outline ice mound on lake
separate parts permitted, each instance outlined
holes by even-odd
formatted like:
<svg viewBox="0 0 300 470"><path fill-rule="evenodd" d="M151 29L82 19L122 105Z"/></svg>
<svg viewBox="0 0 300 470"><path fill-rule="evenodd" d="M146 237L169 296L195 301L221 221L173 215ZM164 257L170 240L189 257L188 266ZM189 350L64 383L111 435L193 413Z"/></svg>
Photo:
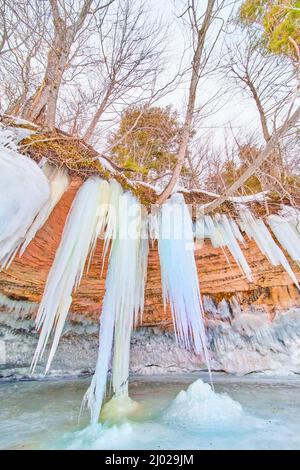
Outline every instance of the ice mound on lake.
<svg viewBox="0 0 300 470"><path fill-rule="evenodd" d="M101 421L112 423L117 423L124 420L128 417L133 417L143 410L142 405L133 400L129 396L123 395L118 396L113 396L103 407L101 411L100 417Z"/></svg>
<svg viewBox="0 0 300 470"><path fill-rule="evenodd" d="M186 449L193 449L199 446L199 442L194 433L186 433L185 429L179 427L171 426L163 422L152 420L139 422L126 421L118 425L98 424L91 425L79 431L67 433L52 445L49 449L59 449L76 450L80 449L87 450L137 450Z"/></svg>
<svg viewBox="0 0 300 470"><path fill-rule="evenodd" d="M107 422L94 424L81 429L71 431L56 437L56 441L51 443L51 449L103 449L107 450L138 449L162 450L167 449L285 449L288 441L289 448L299 448L299 438L298 421L296 427L287 419L286 410L280 415L281 411L277 415L277 404L274 409L277 394L276 387L256 386L255 387L240 383L237 389L230 386L229 390L236 390L245 408L225 394L214 393L209 385L197 380L185 391L180 392L176 398L170 402L167 408L161 408L161 398L170 398L170 391L160 386L149 389L151 396L147 394L147 400L143 403L145 412L140 414L132 419L127 419L117 424ZM287 436L284 441L281 436Z"/></svg>
<svg viewBox="0 0 300 470"><path fill-rule="evenodd" d="M203 429L215 429L219 428L223 430L235 425L239 421L243 414L242 406L238 402L233 400L226 394L215 393L209 384L204 382L200 379L191 384L186 391L181 391L165 411L163 419L170 423L176 424L192 428Z"/></svg>
<svg viewBox="0 0 300 470"><path fill-rule="evenodd" d="M118 426L115 425L110 427L105 425L97 424L88 426L88 427L74 433L70 433L65 436L65 440L63 440L62 448L70 450L83 449L88 450L111 449L124 449L128 446L133 435L133 429L131 423L126 422ZM57 446L53 447L57 449Z"/></svg>

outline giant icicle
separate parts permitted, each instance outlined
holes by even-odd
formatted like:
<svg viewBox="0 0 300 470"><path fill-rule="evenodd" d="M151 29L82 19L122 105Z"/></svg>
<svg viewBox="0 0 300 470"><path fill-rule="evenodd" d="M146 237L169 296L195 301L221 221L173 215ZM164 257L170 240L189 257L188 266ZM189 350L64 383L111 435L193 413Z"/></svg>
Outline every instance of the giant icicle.
<svg viewBox="0 0 300 470"><path fill-rule="evenodd" d="M49 273L43 297L37 314L36 325L41 330L39 339L32 363L33 370L45 349L50 333L54 330L54 337L46 367L46 373L49 368L57 347L72 300L72 291L78 287L85 265L89 266L90 260L94 252L97 240L101 235L104 239L103 262L110 243L112 243L106 285L106 291L100 323L100 333L99 354L96 370L87 398L91 411L92 421L97 422L102 404L110 362L113 355L113 388L115 396L128 396L128 384L130 341L132 327L137 324L139 316L143 309L145 284L147 267L148 245L147 218L142 214L142 206L129 192L124 193L120 185L115 181L109 183L99 178L91 178L82 185L73 202L53 265Z"/></svg>
<svg viewBox="0 0 300 470"><path fill-rule="evenodd" d="M50 194L47 202L39 212L33 223L26 234L25 240L22 244L20 251L21 256L31 241L35 236L37 232L45 223L56 205L60 200L62 196L67 189L70 182L68 174L66 170L62 168L57 168L53 165L45 162L40 166L43 172L46 176L49 182L50 186Z"/></svg>
<svg viewBox="0 0 300 470"><path fill-rule="evenodd" d="M137 322L139 312L143 311L144 295L144 289L148 251L148 240L144 225L145 221L142 212L142 207L130 193L126 192L119 197L117 226L113 228L117 236L112 240L111 252L106 282L106 289L100 321L100 335L98 358L94 376L84 399L91 411L91 420L93 424L97 423L105 394L108 373L112 357L113 357L113 389L115 397L128 397L129 356L131 331L133 326Z"/></svg>
<svg viewBox="0 0 300 470"><path fill-rule="evenodd" d="M0 268L7 268L13 259L24 240L29 229L37 215L47 203L50 195L50 190L47 178L35 162L29 158L18 153L16 143L16 137L13 132L6 129L0 128Z"/></svg>
<svg viewBox="0 0 300 470"><path fill-rule="evenodd" d="M8 268L18 251L22 255L30 242L34 237L39 229L43 226L55 206L69 185L69 179L66 170L57 168L45 162L39 167L34 161L18 152L17 147L17 142L32 132L25 129L4 129L0 127L0 246L0 268Z"/></svg>
<svg viewBox="0 0 300 470"><path fill-rule="evenodd" d="M198 219L196 225L196 238L201 241L205 238L209 238L213 247L221 247L230 266L230 264L225 251L225 247L228 248L242 272L245 274L249 281L252 281L252 276L251 269L239 245L239 242L244 244L244 239L235 221L224 214L212 217L208 215Z"/></svg>
<svg viewBox="0 0 300 470"><path fill-rule="evenodd" d="M192 220L187 207L181 194L175 194L161 207L160 234L158 244L161 269L164 306L169 301L172 313L175 332L177 340L187 349L193 349L197 354L202 354L209 369L209 358L206 343L205 330L203 316L204 314L200 294L198 276L194 254L194 242L192 226Z"/></svg>
<svg viewBox="0 0 300 470"><path fill-rule="evenodd" d="M278 245L276 244L271 235L263 220L255 218L250 211L245 209L245 210L240 211L240 215L239 224L242 230L245 231L249 238L254 240L261 251L268 259L273 266L277 266L281 265L286 271L289 275L297 287L299 288L299 284L297 279L287 259L282 251Z"/></svg>
<svg viewBox="0 0 300 470"><path fill-rule="evenodd" d="M292 259L300 265L300 230L299 232L300 224L300 212L293 208L285 208L281 213L277 215L273 214L268 217L268 222L274 234L278 241L283 247L287 252Z"/></svg>
<svg viewBox="0 0 300 470"><path fill-rule="evenodd" d="M34 369L46 346L50 334L54 329L54 337L46 368L46 372L49 368L52 360L72 301L72 290L79 286L88 255L93 251L96 241L104 227L106 220L106 216L109 194L109 183L99 178L90 178L80 188L73 202L63 233L60 245L57 251L56 256L48 277L43 297L38 312L36 320L36 327L41 330L39 339L32 363L32 368Z"/></svg>

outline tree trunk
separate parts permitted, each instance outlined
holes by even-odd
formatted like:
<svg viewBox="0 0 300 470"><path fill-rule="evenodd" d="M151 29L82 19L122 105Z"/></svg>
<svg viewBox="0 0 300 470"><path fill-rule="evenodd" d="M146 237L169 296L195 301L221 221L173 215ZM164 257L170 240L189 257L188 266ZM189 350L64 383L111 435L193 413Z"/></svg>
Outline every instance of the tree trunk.
<svg viewBox="0 0 300 470"><path fill-rule="evenodd" d="M59 90L61 85L63 74L66 68L67 63L73 41L72 32L69 28L65 32L62 28L57 38L58 45L53 52L53 57L48 72L48 96L47 109L44 126L51 131L55 126L55 121L58 97Z"/></svg>
<svg viewBox="0 0 300 470"><path fill-rule="evenodd" d="M184 162L190 137L195 107L196 96L202 55L203 53L206 35L211 21L215 0L208 0L208 2L204 20L202 26L198 32L197 37L197 44L192 63L192 74L190 83L188 103L183 127L181 139L177 156L177 162L175 168L168 184L159 197L156 204L159 205L163 204L171 194L179 178ZM196 12L194 9L193 13L196 17ZM193 27L197 27L197 23Z"/></svg>
<svg viewBox="0 0 300 470"><path fill-rule="evenodd" d="M26 86L26 88L23 91L20 97L13 103L8 107L5 113L5 114L15 116L19 116L22 114L22 110L24 105L25 104L28 91Z"/></svg>
<svg viewBox="0 0 300 470"><path fill-rule="evenodd" d="M84 135L83 134L83 139L87 142L90 140L94 133L97 125L108 104L109 98L111 91L111 87L109 87L100 105L94 115Z"/></svg>
<svg viewBox="0 0 300 470"><path fill-rule="evenodd" d="M264 140L267 142L270 138L270 134L268 128L267 121L264 109L261 101L259 97L256 89L249 77L248 72L246 82L248 85L252 94L254 100L259 114Z"/></svg>
<svg viewBox="0 0 300 470"><path fill-rule="evenodd" d="M58 94L62 79L63 73L65 69L73 40L71 28L65 29L62 20L60 20L55 29L53 45L48 54L47 66L43 82L35 94L28 101L24 114L23 113L24 118L34 122L38 119L42 111L46 108L44 123L44 126L49 130L53 130L55 126L55 120Z"/></svg>
<svg viewBox="0 0 300 470"><path fill-rule="evenodd" d="M77 19L69 26L66 25L66 18L60 17L59 8L57 0L50 0L53 18L54 30L54 34L53 43L48 54L47 66L42 85L38 89L36 93L29 99L25 107L24 114L24 118L32 121L36 121L46 109L43 125L50 131L54 129L58 96L59 90L61 84L64 71L65 71L71 48L77 32L81 29L91 6L93 0L85 0Z"/></svg>

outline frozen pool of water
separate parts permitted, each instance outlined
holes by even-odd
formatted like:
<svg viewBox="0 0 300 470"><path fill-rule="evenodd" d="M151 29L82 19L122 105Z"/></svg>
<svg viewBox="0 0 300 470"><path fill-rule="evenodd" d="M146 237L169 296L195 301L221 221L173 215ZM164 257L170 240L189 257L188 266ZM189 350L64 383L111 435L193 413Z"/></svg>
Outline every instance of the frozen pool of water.
<svg viewBox="0 0 300 470"><path fill-rule="evenodd" d="M92 427L88 426L90 416L84 411L78 421L81 401L91 378L50 380L25 382L8 382L0 384L0 449L7 449L165 449L300 449L300 377L273 378L249 376L241 378L220 374L214 376L215 394L202 382L209 382L205 374L184 374L163 376L132 378L130 385L130 394L132 398L142 404L142 412L132 420L127 420L115 425L102 424Z"/></svg>

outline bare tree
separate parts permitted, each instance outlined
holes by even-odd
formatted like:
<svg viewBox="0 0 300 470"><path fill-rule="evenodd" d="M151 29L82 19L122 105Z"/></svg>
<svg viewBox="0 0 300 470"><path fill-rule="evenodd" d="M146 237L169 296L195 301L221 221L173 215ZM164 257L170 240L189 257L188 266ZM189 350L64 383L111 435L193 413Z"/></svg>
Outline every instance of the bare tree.
<svg viewBox="0 0 300 470"><path fill-rule="evenodd" d="M179 178L184 164L191 135L193 121L195 113L196 96L200 78L205 72L208 61L212 51L216 43L223 25L223 21L221 21L221 26L215 34L216 38L210 46L209 51L206 50L207 38L208 32L216 21L220 20L219 14L222 9L226 5L226 1L208 0L204 13L200 15L197 0L189 0L184 2L185 7L183 12L180 17L187 20L186 24L191 34L192 38L193 54L188 99L181 138L177 155L177 162L171 177L167 185L157 200L158 205L163 204L169 196L174 188Z"/></svg>
<svg viewBox="0 0 300 470"><path fill-rule="evenodd" d="M110 108L120 109L129 106L134 102L136 104L142 100L150 100L156 90L156 83L159 75L163 68L162 62L164 45L163 41L165 32L160 22L153 23L149 18L145 4L134 0L120 0L114 5L115 9L98 23L96 39L100 44L99 59L93 74L98 76L93 94L97 105L84 135L84 139L89 141L95 133L98 124L105 112Z"/></svg>
<svg viewBox="0 0 300 470"><path fill-rule="evenodd" d="M6 46L8 40L11 33L11 22L7 14L6 2L7 1L3 0L0 5L0 54L6 53L5 52L5 44Z"/></svg>
<svg viewBox="0 0 300 470"><path fill-rule="evenodd" d="M269 141L273 132L277 128L286 112L295 89L296 79L296 68L289 59L270 54L262 49L257 39L256 31L252 32L250 30L242 31L242 36L236 33L238 40L231 41L227 46L227 53L224 54L224 60L225 64L223 68L224 77L229 78L234 84L233 91L240 90L251 99L257 110L258 115L263 138L265 142ZM272 152L272 158L269 159L269 172L263 172L261 176L266 188L274 185L274 178L281 181L281 177L284 172L284 166L280 149L279 147Z"/></svg>
<svg viewBox="0 0 300 470"><path fill-rule="evenodd" d="M81 137L91 110L97 101L97 95L95 91L88 80L87 86L76 83L72 88L72 93L70 93L70 87L67 87L66 93L62 89L61 102L58 107L57 114L57 124L59 128L66 130L69 134Z"/></svg>
<svg viewBox="0 0 300 470"><path fill-rule="evenodd" d="M5 0L5 15L4 20L9 26L13 25L13 30L7 35L5 47L0 55L0 82L1 104L1 111L6 113L20 115L24 104L30 95L38 85L42 73L45 66L44 61L44 57L47 52L47 42L50 36L47 27L47 23L49 10L44 2L38 2L40 0L20 1L17 9L15 2L9 0Z"/></svg>
<svg viewBox="0 0 300 470"><path fill-rule="evenodd" d="M251 176L256 173L261 166L268 158L276 148L279 142L286 134L289 130L296 126L300 119L300 106L297 106L293 112L290 111L287 116L283 123L272 135L255 160L239 178L226 190L222 196L215 200L206 207L203 212L208 213L218 208L222 204L239 189L240 189Z"/></svg>
<svg viewBox="0 0 300 470"><path fill-rule="evenodd" d="M262 133L266 142L270 139L272 131L277 126L277 122L284 113L288 105L295 88L295 70L289 60L278 56L268 54L259 47L255 34L247 32L243 36L238 42L227 44L227 52L224 56L224 76L232 80L236 86L252 99L256 107L259 116Z"/></svg>
<svg viewBox="0 0 300 470"><path fill-rule="evenodd" d="M77 5L66 0L49 0L51 8L53 27L53 39L48 54L46 68L42 83L34 94L27 103L24 115L27 119L34 121L45 111L44 126L51 130L54 128L59 89L61 84L63 75L67 67L71 52L71 49L78 35L81 31L88 17L94 16L97 11L105 12L113 0L102 1L84 0L78 13L77 10Z"/></svg>
<svg viewBox="0 0 300 470"><path fill-rule="evenodd" d="M0 5L0 56L10 51L11 47L9 41L14 32L15 28L17 24L17 19L10 7L10 0L1 0Z"/></svg>
<svg viewBox="0 0 300 470"><path fill-rule="evenodd" d="M299 87L298 76L299 63L292 64L278 57L267 55L258 46L253 37L249 35L245 42L240 42L225 58L227 63L225 70L244 91L250 95L256 106L265 143L255 154L248 167L224 193L205 208L205 214L215 210L231 196L241 189L252 175L256 175L263 184L267 179L287 196L288 192L283 185L281 178L282 165L278 172L273 170L278 164L278 156L281 160L283 155L282 145L287 139L289 134L294 132L300 118L300 106L296 104ZM263 166L268 161L268 172Z"/></svg>
<svg viewBox="0 0 300 470"><path fill-rule="evenodd" d="M186 165L189 171L187 175L181 175L181 179L184 186L187 186L190 190L195 189L213 189L209 185L207 178L213 174L217 174L221 171L222 163L220 156L219 151L215 146L213 142L213 132L209 131L200 135L196 138L191 140L186 156Z"/></svg>

